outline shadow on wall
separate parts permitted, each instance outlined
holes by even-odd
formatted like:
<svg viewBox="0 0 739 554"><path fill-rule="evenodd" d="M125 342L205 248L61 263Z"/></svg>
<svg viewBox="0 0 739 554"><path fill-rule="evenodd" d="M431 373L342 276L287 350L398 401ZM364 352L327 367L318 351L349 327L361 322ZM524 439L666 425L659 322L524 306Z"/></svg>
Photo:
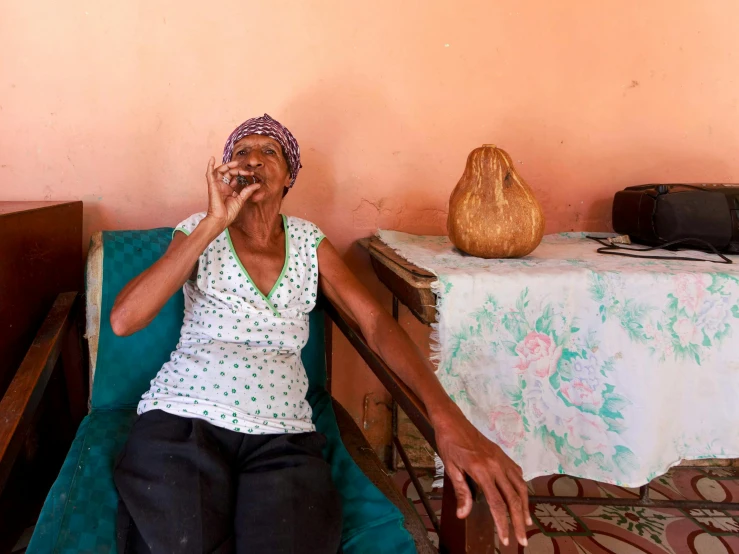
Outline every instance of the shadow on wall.
<svg viewBox="0 0 739 554"><path fill-rule="evenodd" d="M662 130L653 126L634 130L630 141L623 141L624 128L617 126L588 130L589 121L573 120L572 124L552 124L551 106L545 102L521 107L489 121L459 121L459 125L475 130L471 137L466 131L465 145L454 142L459 129L450 129L440 140L421 132L416 122L391 106L401 105L386 96L383 87L344 74L318 79L312 87L301 91L279 112L301 141L304 165L299 185L285 200L286 211L316 220L341 250L347 250L355 238L372 234L377 228L389 228L420 234L445 234L448 199L463 171L467 153L480 144L494 142L511 154L518 171L533 189L544 210L547 223L546 232L611 230L611 209L613 194L627 186L650 182L673 182L708 180L731 174L729 165L715 153L690 151L683 141L661 136Z"/></svg>
<svg viewBox="0 0 739 554"><path fill-rule="evenodd" d="M542 206L546 219L545 233L572 231L612 231L612 206L614 194L625 187L648 183L723 182L732 172L730 160L711 150L698 151L672 136L663 136L667 131L657 128L634 129L629 141L623 141L624 129L613 129L619 136L612 137L608 128L590 133L586 121L574 121L571 127L552 125L551 106L542 103L535 106L525 106L515 110L516 115L504 118L495 124L500 130L496 144L508 151L520 173L532 188ZM528 135L520 135L520 129L530 130ZM600 143L602 147L592 148L593 143ZM584 181L583 174L588 174L588 181ZM525 159L527 164L521 164L521 158ZM726 142L733 139L726 135ZM512 140L506 141L509 133Z"/></svg>
<svg viewBox="0 0 739 554"><path fill-rule="evenodd" d="M396 229L423 234L446 234L446 197L440 202L429 194L430 187L423 185L438 179L429 166L412 157L412 153L420 151L424 136L413 133L413 125L399 113L388 108L390 104L380 88L349 77L337 77L332 79L322 79L311 89L303 91L281 111L300 141L304 168L301 173L301 185L285 199L286 211L300 216L300 212L319 214L316 223L343 248L349 247L347 239L372 234L379 227ZM356 152L361 152L362 160L357 162Z"/></svg>
<svg viewBox="0 0 739 554"><path fill-rule="evenodd" d="M364 161L379 158L388 145L378 145L374 139L367 140L360 133L381 134L391 142L400 123L398 115L388 110L387 101L379 89L347 78L319 79L314 87L303 91L281 110L280 115L300 142L303 167L296 187L286 196L283 206L285 212L310 219L318 225L337 248L352 271L384 305L389 305L388 292L375 277L366 254L355 243L356 239L373 234L380 222L381 208L371 217L357 225L361 212L350 206L361 206L366 202L374 203L379 193L371 177L376 172L375 168L364 166L357 167L357 157L351 153L361 149ZM380 451L390 440L390 413L381 413L370 421L364 422L365 397L372 397L387 402L389 397L383 387L339 333L335 330L333 388L334 394L348 408L354 419L361 426L370 443Z"/></svg>

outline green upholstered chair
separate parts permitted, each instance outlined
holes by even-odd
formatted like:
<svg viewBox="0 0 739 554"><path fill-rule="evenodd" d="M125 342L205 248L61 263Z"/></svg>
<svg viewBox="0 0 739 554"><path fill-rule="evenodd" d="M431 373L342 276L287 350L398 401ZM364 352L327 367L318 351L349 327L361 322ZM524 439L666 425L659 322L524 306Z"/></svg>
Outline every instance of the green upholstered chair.
<svg viewBox="0 0 739 554"><path fill-rule="evenodd" d="M118 496L112 480L113 466L136 416L135 409L140 396L177 343L183 316L183 297L181 292L176 294L147 328L129 337L117 337L112 332L108 318L114 299L125 283L155 262L168 247L172 233L171 227L150 230L101 232L93 236L87 264L87 336L90 355L90 411L82 422L58 477L47 497L28 549L28 554L69 553L115 553L115 524ZM393 485L375 454L350 416L330 395L327 376L327 360L331 356L326 341L324 309L318 308L310 316L310 339L302 354L310 383L308 399L313 408L316 427L329 438L323 454L331 465L333 478L342 496L344 522L342 543L344 554L402 554L412 552L429 553L435 551L415 510Z"/></svg>

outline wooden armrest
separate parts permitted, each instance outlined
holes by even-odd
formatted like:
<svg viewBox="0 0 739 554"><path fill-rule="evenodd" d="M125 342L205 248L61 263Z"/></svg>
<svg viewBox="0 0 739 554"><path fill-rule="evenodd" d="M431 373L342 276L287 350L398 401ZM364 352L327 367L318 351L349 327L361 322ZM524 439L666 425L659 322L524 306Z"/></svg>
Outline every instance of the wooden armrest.
<svg viewBox="0 0 739 554"><path fill-rule="evenodd" d="M440 540L440 551L452 554L467 552L492 552L494 543L494 527L485 498L477 484L467 475L466 480L471 492L473 500L472 513L463 521L456 517L457 504L453 486L447 474L445 478L442 514ZM371 349L359 330L357 325L326 298L322 304L324 310L338 327L389 392L398 405L403 409L422 435L436 452L437 449L434 432L423 403Z"/></svg>
<svg viewBox="0 0 739 554"><path fill-rule="evenodd" d="M324 309L390 393L393 398L405 412L424 438L436 452L435 434L423 403L385 363L382 359L373 352L362 335L356 323L350 318L344 314L326 298L322 304ZM467 477L467 482L474 500L482 496L479 487L471 478Z"/></svg>
<svg viewBox="0 0 739 554"><path fill-rule="evenodd" d="M347 316L341 313L338 308L326 299L322 307L338 327L385 387L397 403L403 410L432 448L436 451L435 435L424 405L421 401L385 363L382 359L373 352L359 330L357 325Z"/></svg>
<svg viewBox="0 0 739 554"><path fill-rule="evenodd" d="M9 474L28 431L30 423L44 393L50 377L59 357L64 337L72 324L78 305L76 292L69 292L58 295L5 394L0 401L0 493L4 488Z"/></svg>

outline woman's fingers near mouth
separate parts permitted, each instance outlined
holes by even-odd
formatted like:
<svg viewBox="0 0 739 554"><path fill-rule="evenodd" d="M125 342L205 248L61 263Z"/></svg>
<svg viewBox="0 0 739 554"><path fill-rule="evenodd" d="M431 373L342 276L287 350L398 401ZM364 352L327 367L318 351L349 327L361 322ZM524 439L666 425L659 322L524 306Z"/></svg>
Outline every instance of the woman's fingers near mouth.
<svg viewBox="0 0 739 554"><path fill-rule="evenodd" d="M252 187L255 185L259 185L255 187L254 186L254 190L258 189L262 182L260 178L256 176L252 175L238 175L235 180L237 184L239 191L244 189L246 187Z"/></svg>
<svg viewBox="0 0 739 554"><path fill-rule="evenodd" d="M239 172L241 173L237 176L237 180L240 185L244 185L260 183L263 181L259 176L254 175L250 175Z"/></svg>

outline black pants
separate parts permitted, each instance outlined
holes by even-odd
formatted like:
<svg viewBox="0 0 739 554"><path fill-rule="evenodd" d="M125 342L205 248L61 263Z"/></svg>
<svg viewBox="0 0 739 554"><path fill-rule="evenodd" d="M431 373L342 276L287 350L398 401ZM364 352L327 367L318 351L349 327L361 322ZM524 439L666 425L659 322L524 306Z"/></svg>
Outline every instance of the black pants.
<svg viewBox="0 0 739 554"><path fill-rule="evenodd" d="M121 498L117 526L119 554L140 553L224 553L277 554L318 553L335 554L339 551L341 534L341 509L339 496L331 480L330 469L320 453L326 438L318 433L271 435L247 435L216 427L202 420L185 418L154 410L144 414L137 419L115 470L114 479Z"/></svg>

